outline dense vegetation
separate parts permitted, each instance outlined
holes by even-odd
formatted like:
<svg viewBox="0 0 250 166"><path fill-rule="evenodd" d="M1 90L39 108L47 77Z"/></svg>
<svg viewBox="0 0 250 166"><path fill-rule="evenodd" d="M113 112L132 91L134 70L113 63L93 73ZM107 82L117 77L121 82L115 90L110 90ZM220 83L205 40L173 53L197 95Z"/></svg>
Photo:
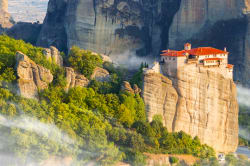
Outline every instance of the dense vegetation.
<svg viewBox="0 0 250 166"><path fill-rule="evenodd" d="M239 145L242 146L249 146L250 148L250 141L246 139L249 139L250 133L249 135L250 131L250 120L249 122L250 116L250 108L241 105L239 111L240 109L239 114L239 124L242 131L243 132L240 132Z"/></svg>
<svg viewBox="0 0 250 166"><path fill-rule="evenodd" d="M1 83L0 90L0 134L7 140L4 146L0 146L0 151L6 151L10 154L18 155L24 161L28 159L37 160L43 160L53 155L62 156L72 156L79 165L87 161L94 161L103 165L110 165L121 160L138 165L142 165L146 162L143 152L174 154L190 154L202 158L206 158L214 155L214 150L206 145L202 145L197 137L193 138L183 132L173 133L169 133L162 123L161 116L155 116L153 121L149 123L146 119L143 100L139 94L133 94L120 90L121 84L124 78L122 69L116 68L109 63L103 63L101 59L98 55L92 57L90 52L81 50L77 47L73 47L66 62L73 67L79 72L89 77L96 66L105 67L111 74L111 78L109 82L100 82L92 80L89 87L83 88L79 87L73 88L66 92L64 90L65 81L63 69L45 59L42 54L42 48L35 47L22 41L15 40L5 36L0 36L0 79ZM55 80L49 88L39 93L39 101L30 99L26 99L16 95L13 90L16 79L15 68L15 51L20 51L26 54L35 62L42 65L51 70L54 76ZM34 132L34 128L28 131L23 123L27 121L21 119L28 119L29 122L33 122L36 128L41 121L48 128L58 128L63 131L61 135L53 133L46 134L41 136L40 132ZM141 69L134 78L133 82L140 81ZM71 141L64 140L66 134ZM39 120L38 122L30 120L30 118Z"/></svg>

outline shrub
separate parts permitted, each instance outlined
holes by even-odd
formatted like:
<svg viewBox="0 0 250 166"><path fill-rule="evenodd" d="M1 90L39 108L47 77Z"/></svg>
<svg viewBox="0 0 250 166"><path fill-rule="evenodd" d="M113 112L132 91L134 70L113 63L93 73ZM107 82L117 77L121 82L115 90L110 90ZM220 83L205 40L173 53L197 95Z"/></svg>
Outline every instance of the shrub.
<svg viewBox="0 0 250 166"><path fill-rule="evenodd" d="M102 60L100 56L96 55L89 51L79 49L81 48L74 46L70 49L68 61L70 65L71 66L76 70L85 76L90 79L90 77L92 74L94 70L97 66L101 66L102 64Z"/></svg>
<svg viewBox="0 0 250 166"><path fill-rule="evenodd" d="M179 161L180 160L176 157L171 156L170 158L169 156L169 162L172 164L178 163Z"/></svg>

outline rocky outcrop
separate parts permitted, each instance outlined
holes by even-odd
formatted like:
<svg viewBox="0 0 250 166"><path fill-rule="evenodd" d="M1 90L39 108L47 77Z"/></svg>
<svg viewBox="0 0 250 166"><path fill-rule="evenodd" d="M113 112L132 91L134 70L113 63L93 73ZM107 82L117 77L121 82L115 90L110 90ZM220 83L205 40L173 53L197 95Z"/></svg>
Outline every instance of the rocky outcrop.
<svg viewBox="0 0 250 166"><path fill-rule="evenodd" d="M154 55L158 54L162 46L165 46L167 41L166 36L173 16L178 9L180 0L173 1L169 0L160 0L152 1L148 0L144 1L138 1L134 0L130 1L116 0L118 1L110 0L73 0L69 1L63 0L50 0L47 13L41 33L37 44L46 47L53 45L61 49L65 46L63 42L67 44L68 49L75 45L85 49L113 56L129 51L134 51L141 55L145 55L153 53Z"/></svg>
<svg viewBox="0 0 250 166"><path fill-rule="evenodd" d="M60 53L57 48L56 48L52 46L49 47L51 48L46 48L43 50L43 54L46 56L47 60L48 60L56 64L61 67L63 67L63 59L61 55L60 54Z"/></svg>
<svg viewBox="0 0 250 166"><path fill-rule="evenodd" d="M125 81L124 81L121 87L122 92L123 91L126 91L130 93L137 94L138 94L142 91L141 90L136 84L133 85L133 89L131 86L129 82Z"/></svg>
<svg viewBox="0 0 250 166"><path fill-rule="evenodd" d="M66 72L66 78L67 84L65 90L67 91L71 88L79 86L80 87L85 87L89 84L89 80L83 75L76 73L73 68L67 67L65 68Z"/></svg>
<svg viewBox="0 0 250 166"><path fill-rule="evenodd" d="M101 82L109 81L110 80L110 76L108 71L102 68L98 67L97 66L94 70L92 76L91 74L91 79L94 79Z"/></svg>
<svg viewBox="0 0 250 166"><path fill-rule="evenodd" d="M148 166L165 166L178 165L185 166L190 165L190 166L195 164L199 159L191 155L174 155L158 154L153 154L145 153L146 157L147 155L146 164ZM178 163L172 164L170 162L170 157L174 157L179 159Z"/></svg>
<svg viewBox="0 0 250 166"><path fill-rule="evenodd" d="M7 12L8 12L8 0L0 0L0 10Z"/></svg>
<svg viewBox="0 0 250 166"><path fill-rule="evenodd" d="M13 26L14 22L9 13L8 12L8 0L0 0L0 33L4 31L5 28L11 28L9 27Z"/></svg>
<svg viewBox="0 0 250 166"><path fill-rule="evenodd" d="M16 67L18 79L17 84L18 90L18 94L22 96L23 97L29 98L33 98L34 99L38 97L38 90L42 90L48 87L48 84L52 82L53 80L53 76L49 70L39 65L38 65L27 57L27 56L20 52L16 52Z"/></svg>
<svg viewBox="0 0 250 166"><path fill-rule="evenodd" d="M238 145L238 108L236 86L232 80L224 78L223 76L200 68L190 68L186 67L178 72L176 77L166 77L160 74L154 73L149 73L144 76L143 96L149 121L151 121L154 115L162 115L164 124L170 132L183 131L193 136L198 136L203 144L205 143L212 147L218 152L234 152Z"/></svg>

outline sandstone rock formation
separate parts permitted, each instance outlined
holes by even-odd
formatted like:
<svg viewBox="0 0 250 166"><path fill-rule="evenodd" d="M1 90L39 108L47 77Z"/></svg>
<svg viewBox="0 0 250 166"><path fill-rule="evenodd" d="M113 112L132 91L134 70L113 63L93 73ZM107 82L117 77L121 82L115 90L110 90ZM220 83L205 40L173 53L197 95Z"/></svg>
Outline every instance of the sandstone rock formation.
<svg viewBox="0 0 250 166"><path fill-rule="evenodd" d="M195 164L196 161L198 161L198 158L194 157L191 155L174 155L158 154L151 154L145 153L146 157L147 155L146 165L149 166L166 166L177 165L181 165L186 166L186 165L190 166ZM179 164L171 164L169 160L170 157L175 157L179 159Z"/></svg>
<svg viewBox="0 0 250 166"><path fill-rule="evenodd" d="M0 10L7 12L8 12L8 0L0 0Z"/></svg>
<svg viewBox="0 0 250 166"><path fill-rule="evenodd" d="M49 83L53 82L53 76L49 70L39 65L38 65L27 57L27 56L20 52L16 52L16 63L17 61L16 67L18 79L18 85L17 83L18 90L18 94L24 97L29 98L33 98L33 99L37 98L38 90L41 90L47 88Z"/></svg>
<svg viewBox="0 0 250 166"><path fill-rule="evenodd" d="M97 66L94 70L92 76L91 74L91 79L94 79L101 82L109 81L110 80L110 76L108 71L102 68L98 67Z"/></svg>
<svg viewBox="0 0 250 166"><path fill-rule="evenodd" d="M65 90L67 91L71 88L79 86L80 87L85 87L89 84L89 80L83 75L76 73L73 68L67 67L65 68L66 72L66 78L67 84Z"/></svg>
<svg viewBox="0 0 250 166"><path fill-rule="evenodd" d="M168 34L168 30L173 16L177 10L180 0L173 1L157 0L152 2L149 0L143 1L103 0L81 0L77 1L55 0L50 0L47 13L41 33L37 44L46 47L53 45L62 50L66 42L67 44L66 48L71 48L73 44L79 46L82 48L108 55L115 55L123 53L127 51L135 51L141 55L146 55L152 53L155 55L158 54L161 47L166 45L167 40L164 36Z"/></svg>
<svg viewBox="0 0 250 166"><path fill-rule="evenodd" d="M212 147L218 152L234 152L238 145L238 108L236 86L231 79L226 79L221 75L200 68L194 69L186 67L188 68L183 69L178 72L176 77L168 78L160 74L154 73L145 74L144 78L143 97L145 102L148 118L151 121L154 115L162 115L164 124L170 132L183 131L193 136L198 136L203 144L205 143Z"/></svg>
<svg viewBox="0 0 250 166"><path fill-rule="evenodd" d="M8 0L0 0L0 26L1 30L0 28L0 33L6 28L11 28L9 27L13 26L14 21L13 20L8 12Z"/></svg>
<svg viewBox="0 0 250 166"><path fill-rule="evenodd" d="M48 4L47 13L42 27L41 32L38 38L37 45L40 46L47 48L51 46L55 46L57 48L61 51L67 51L67 36L64 24L67 18L66 16L67 6L67 0L50 0Z"/></svg>
<svg viewBox="0 0 250 166"><path fill-rule="evenodd" d="M136 94L138 94L142 91L141 90L136 84L133 85L133 89L131 86L129 82L125 81L124 81L122 85L121 90Z"/></svg>
<svg viewBox="0 0 250 166"><path fill-rule="evenodd" d="M209 28L214 24L219 21L232 19L234 18L238 18L242 16L243 4L243 0L219 0L221 1L215 0L182 0L179 10L174 17L173 22L170 28L169 35L169 48L175 48L181 46L182 48L183 43L197 35L202 31ZM197 36L198 39L201 36Z"/></svg>
<svg viewBox="0 0 250 166"><path fill-rule="evenodd" d="M48 60L53 62L61 67L63 67L63 59L61 55L60 54L60 53L57 48L56 48L52 46L49 47L51 48L46 48L43 50L43 54L45 55Z"/></svg>

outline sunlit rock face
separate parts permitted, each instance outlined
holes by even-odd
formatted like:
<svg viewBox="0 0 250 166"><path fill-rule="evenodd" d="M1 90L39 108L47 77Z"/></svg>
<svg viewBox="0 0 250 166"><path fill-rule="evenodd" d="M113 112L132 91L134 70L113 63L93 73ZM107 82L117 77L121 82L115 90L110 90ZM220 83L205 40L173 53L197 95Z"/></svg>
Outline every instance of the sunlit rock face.
<svg viewBox="0 0 250 166"><path fill-rule="evenodd" d="M48 84L52 82L53 80L53 76L49 70L39 65L38 65L27 57L27 56L20 52L16 52L16 69L18 78L17 83L18 94L23 97L36 99L37 97L38 99L38 90L42 90L48 88Z"/></svg>
<svg viewBox="0 0 250 166"><path fill-rule="evenodd" d="M183 131L193 136L198 136L202 142L214 148L218 152L235 152L238 145L238 108L236 86L233 81L233 80L225 78L221 75L207 70L186 68L180 70L175 77L168 77L155 73L146 74L144 77L143 96L149 121L153 119L154 115L162 115L163 119L163 123L167 128L171 132Z"/></svg>
<svg viewBox="0 0 250 166"><path fill-rule="evenodd" d="M161 0L151 1L147 0L143 1L139 0L131 0L127 1L117 0L72 0L68 1L58 0L50 0L47 14L41 34L37 44L48 47L50 45L59 46L61 41L67 41L67 46L60 46L69 49L71 46L76 45L82 48L109 55L117 55L129 50L135 51L139 55L146 55L151 54L158 55L161 48L167 44L168 34L168 30L172 20L173 16L178 9L180 0L173 1L171 0Z"/></svg>
<svg viewBox="0 0 250 166"><path fill-rule="evenodd" d="M0 9L6 12L8 12L8 0L0 0Z"/></svg>
<svg viewBox="0 0 250 166"><path fill-rule="evenodd" d="M5 28L9 28L13 25L13 21L9 13L8 12L8 0L0 0L0 34Z"/></svg>

